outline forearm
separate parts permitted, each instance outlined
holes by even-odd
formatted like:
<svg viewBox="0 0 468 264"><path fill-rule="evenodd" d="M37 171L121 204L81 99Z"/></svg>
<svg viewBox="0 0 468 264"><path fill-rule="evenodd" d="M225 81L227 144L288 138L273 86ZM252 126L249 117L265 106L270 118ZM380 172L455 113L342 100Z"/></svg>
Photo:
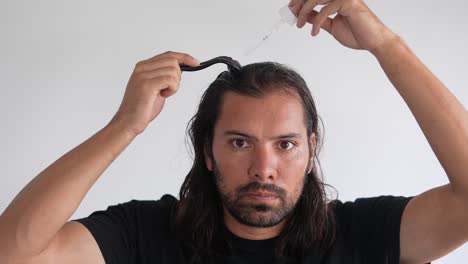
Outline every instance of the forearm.
<svg viewBox="0 0 468 264"><path fill-rule="evenodd" d="M401 38L389 41L372 52L379 62L387 76L404 100L413 114L440 163L447 174L453 190L456 194L468 199L468 115L462 104L456 98L430 71L411 51Z"/></svg>
<svg viewBox="0 0 468 264"><path fill-rule="evenodd" d="M130 144L134 137L130 134L117 122L112 122L104 128L87 140L60 158L35 177L15 198L0 217L0 246L2 253L28 255L35 255L45 248L60 229L69 219L78 207L85 195L103 172L124 149Z"/></svg>

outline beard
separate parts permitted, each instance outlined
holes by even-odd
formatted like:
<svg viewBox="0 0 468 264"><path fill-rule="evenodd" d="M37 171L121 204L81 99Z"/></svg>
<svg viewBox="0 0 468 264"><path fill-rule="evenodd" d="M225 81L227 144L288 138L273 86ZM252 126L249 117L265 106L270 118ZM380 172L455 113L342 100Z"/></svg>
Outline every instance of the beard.
<svg viewBox="0 0 468 264"><path fill-rule="evenodd" d="M213 171L216 181L217 188L222 202L227 211L239 222L247 226L254 227L264 228L276 226L289 216L294 210L298 201L302 195L303 190L307 180L307 174L305 171L302 183L294 189L292 195L288 195L286 190L273 184L264 184L257 182L252 182L238 187L233 191L230 192L225 190L226 188L223 182L223 178L215 162L213 162ZM274 206L266 203L256 202L250 202L243 200L246 194L255 191L266 191L275 194L280 204Z"/></svg>

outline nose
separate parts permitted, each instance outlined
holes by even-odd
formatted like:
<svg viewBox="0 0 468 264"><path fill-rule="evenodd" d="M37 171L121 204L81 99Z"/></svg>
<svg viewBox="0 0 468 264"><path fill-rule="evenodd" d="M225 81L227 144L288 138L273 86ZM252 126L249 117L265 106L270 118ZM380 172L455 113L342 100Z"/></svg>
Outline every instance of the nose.
<svg viewBox="0 0 468 264"><path fill-rule="evenodd" d="M262 182L267 182L276 180L278 173L277 168L278 158L274 152L274 150L266 146L258 147L252 152L252 155L248 173L251 178L257 181Z"/></svg>

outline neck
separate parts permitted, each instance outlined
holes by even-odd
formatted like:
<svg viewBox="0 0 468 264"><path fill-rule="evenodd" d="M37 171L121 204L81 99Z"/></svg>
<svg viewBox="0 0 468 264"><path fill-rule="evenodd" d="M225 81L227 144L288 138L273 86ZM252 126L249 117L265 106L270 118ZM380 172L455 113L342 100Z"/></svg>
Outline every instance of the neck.
<svg viewBox="0 0 468 264"><path fill-rule="evenodd" d="M284 220L278 224L274 226L270 227L254 227L243 224L238 221L224 208L224 222L228 230L235 235L242 238L252 240L263 240L273 238L279 235L281 231L284 227L286 223L286 220Z"/></svg>

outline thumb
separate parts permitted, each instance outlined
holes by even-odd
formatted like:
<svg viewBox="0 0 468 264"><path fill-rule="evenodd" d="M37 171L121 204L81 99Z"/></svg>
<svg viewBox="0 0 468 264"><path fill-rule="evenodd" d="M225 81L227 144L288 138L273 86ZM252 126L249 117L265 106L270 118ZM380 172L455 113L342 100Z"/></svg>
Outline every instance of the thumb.
<svg viewBox="0 0 468 264"><path fill-rule="evenodd" d="M321 25L321 29L322 28L331 34L332 24L333 19L328 17L323 22ZM319 12L315 10L312 10L311 13L308 14L307 18L307 22L311 24L317 23L316 18L318 16Z"/></svg>

